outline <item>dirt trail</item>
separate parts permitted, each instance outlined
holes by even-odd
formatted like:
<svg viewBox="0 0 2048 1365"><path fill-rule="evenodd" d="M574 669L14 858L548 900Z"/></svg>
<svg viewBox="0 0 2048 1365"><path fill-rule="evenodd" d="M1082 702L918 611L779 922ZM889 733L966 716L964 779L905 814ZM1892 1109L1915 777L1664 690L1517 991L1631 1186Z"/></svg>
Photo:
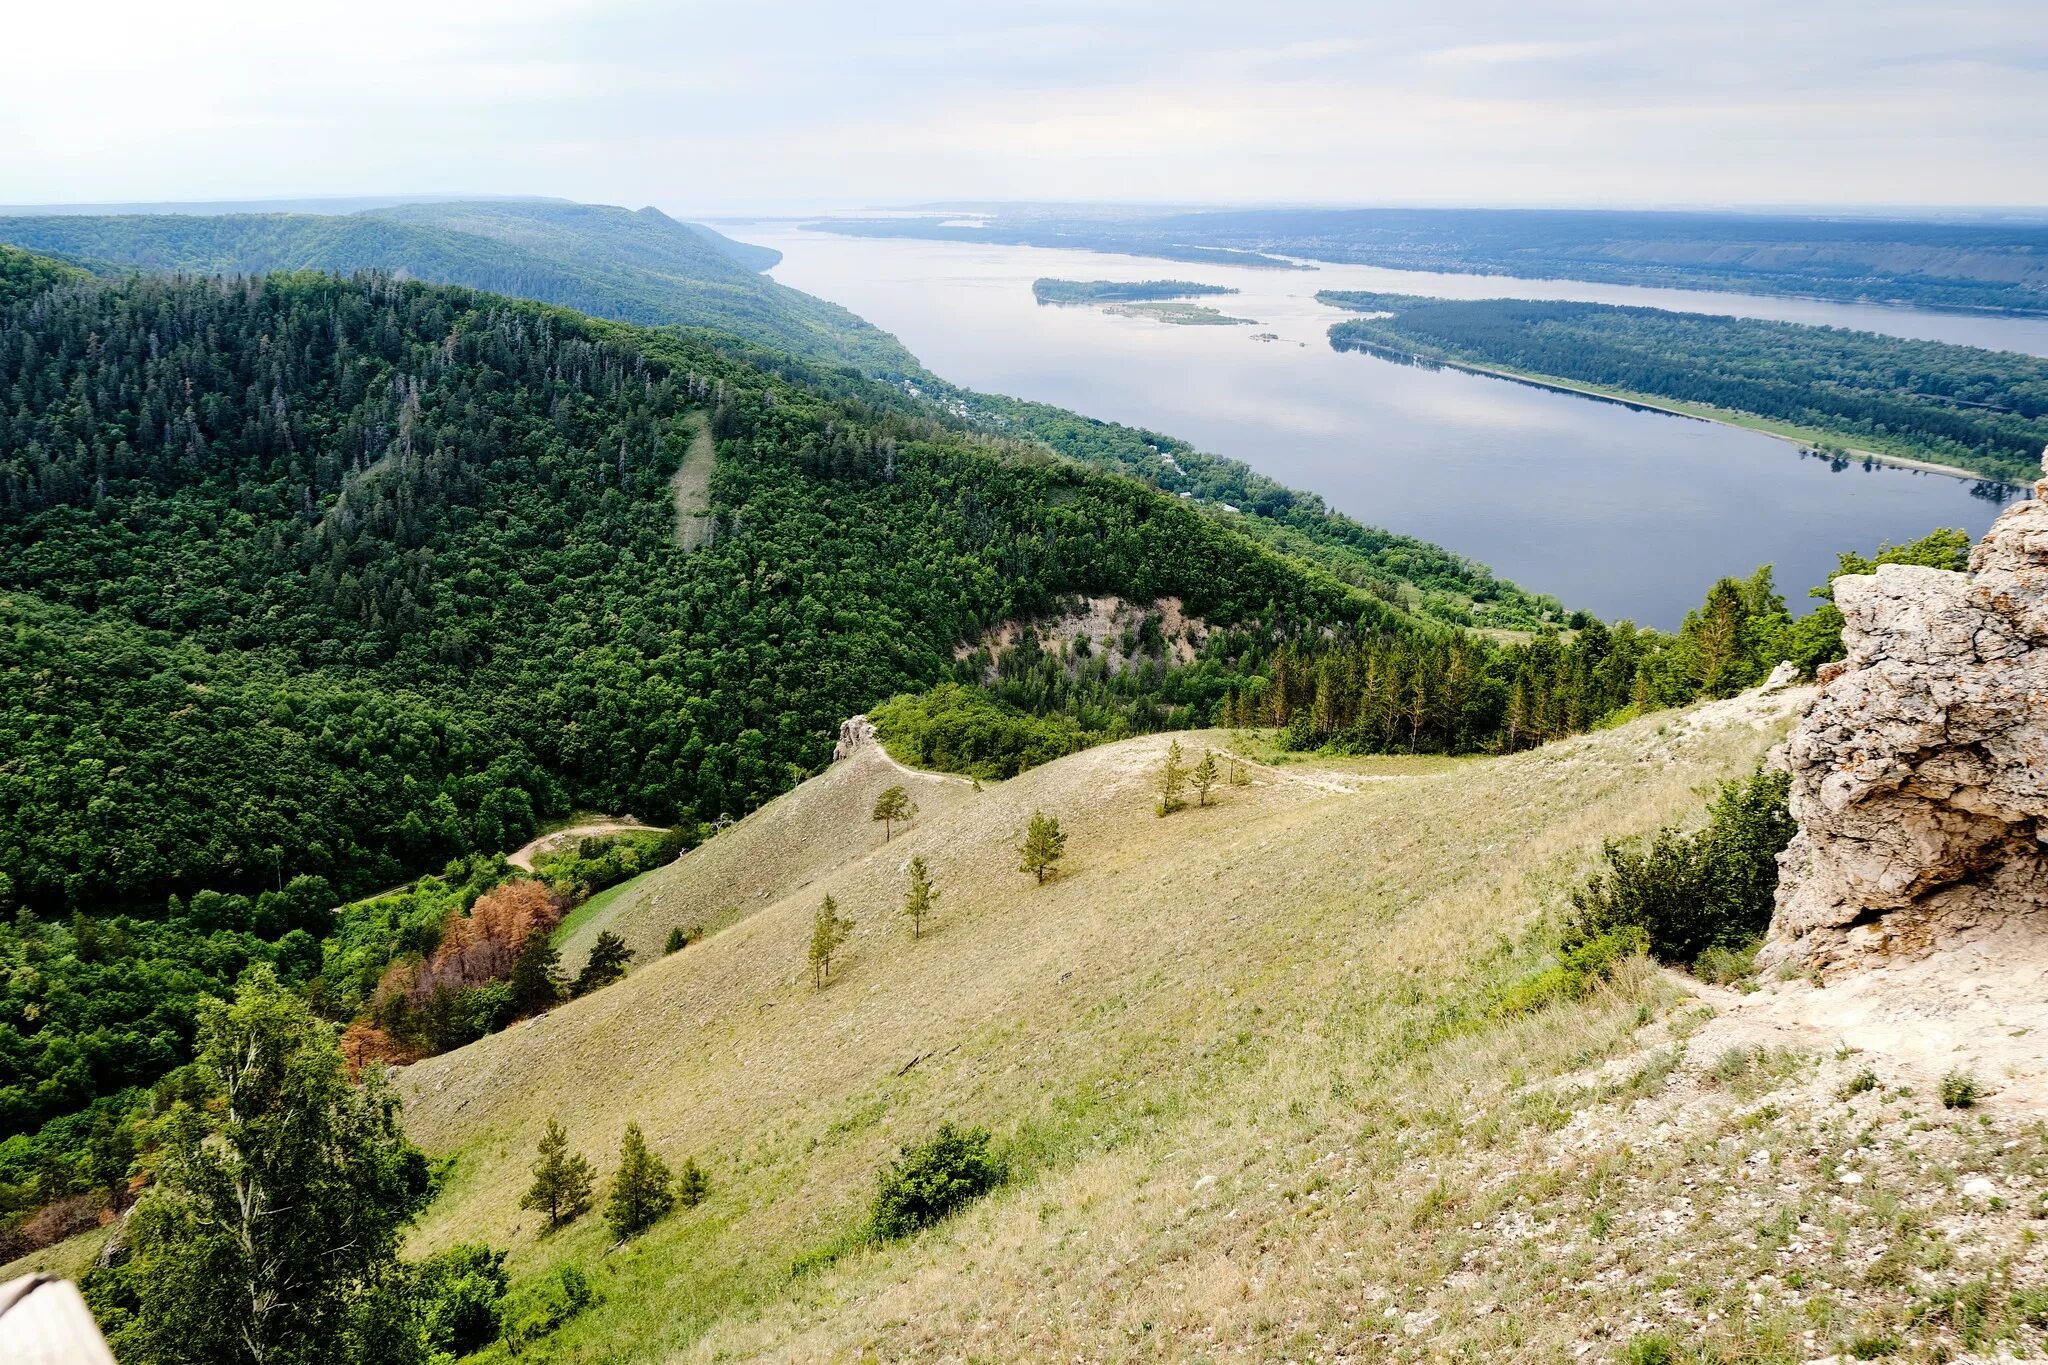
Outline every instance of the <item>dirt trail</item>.
<svg viewBox="0 0 2048 1365"><path fill-rule="evenodd" d="M629 820L592 822L560 829L538 837L507 856L508 863L525 871L532 871L535 858L544 853L555 851L557 847L583 837L633 832L659 832L660 827Z"/></svg>
<svg viewBox="0 0 2048 1365"><path fill-rule="evenodd" d="M693 551L711 543L715 525L710 514L710 484L715 461L715 445L705 418L694 414L689 420L693 436L681 464L670 482L676 510L678 543L686 551Z"/></svg>

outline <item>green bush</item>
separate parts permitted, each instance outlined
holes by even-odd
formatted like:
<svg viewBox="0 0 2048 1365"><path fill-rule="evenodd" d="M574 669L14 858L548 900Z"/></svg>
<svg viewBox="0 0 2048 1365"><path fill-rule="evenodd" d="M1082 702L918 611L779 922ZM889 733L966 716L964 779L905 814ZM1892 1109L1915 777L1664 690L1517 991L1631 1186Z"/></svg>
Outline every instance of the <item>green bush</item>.
<svg viewBox="0 0 2048 1365"><path fill-rule="evenodd" d="M515 1353L547 1336L593 1303L595 1296L584 1273L576 1265L563 1265L544 1278L519 1290L506 1305L503 1320L508 1324L504 1338Z"/></svg>
<svg viewBox="0 0 2048 1365"><path fill-rule="evenodd" d="M471 1354L498 1338L508 1278L504 1268L505 1253L480 1243L465 1243L429 1257L414 1268L414 1286L423 1335L430 1350L456 1356Z"/></svg>
<svg viewBox="0 0 2048 1365"><path fill-rule="evenodd" d="M1678 1347L1668 1334L1660 1332L1651 1332L1635 1336L1630 1340L1624 1350L1622 1358L1624 1365L1676 1365L1680 1358Z"/></svg>
<svg viewBox="0 0 2048 1365"><path fill-rule="evenodd" d="M990 1152L990 1133L981 1128L960 1129L947 1121L926 1141L903 1148L901 1157L881 1172L870 1221L874 1235L884 1240L909 1236L995 1188L1005 1178L1002 1163Z"/></svg>
<svg viewBox="0 0 2048 1365"><path fill-rule="evenodd" d="M1607 866L1571 895L1576 914L1565 947L1612 936L1621 929L1641 929L1651 953L1661 961L1691 964L1714 949L1730 954L1746 948L1769 924L1778 877L1777 857L1796 830L1787 806L1788 775L1760 769L1747 778L1726 784L1709 808L1707 826L1693 835L1662 829L1648 843L1610 842L1604 850ZM1716 958L1709 966L1725 966L1726 958Z"/></svg>
<svg viewBox="0 0 2048 1365"><path fill-rule="evenodd" d="M1002 779L1090 745L1107 736L1087 734L1072 720L1058 716L1033 716L960 683L944 683L921 695L898 695L869 711L883 746L901 762L933 770L971 774L979 778Z"/></svg>
<svg viewBox="0 0 2048 1365"><path fill-rule="evenodd" d="M1974 1107L1981 1093L1979 1083L1972 1074L1959 1070L1954 1070L1945 1075L1940 1083L1939 1094L1941 1101L1946 1108L1959 1109Z"/></svg>

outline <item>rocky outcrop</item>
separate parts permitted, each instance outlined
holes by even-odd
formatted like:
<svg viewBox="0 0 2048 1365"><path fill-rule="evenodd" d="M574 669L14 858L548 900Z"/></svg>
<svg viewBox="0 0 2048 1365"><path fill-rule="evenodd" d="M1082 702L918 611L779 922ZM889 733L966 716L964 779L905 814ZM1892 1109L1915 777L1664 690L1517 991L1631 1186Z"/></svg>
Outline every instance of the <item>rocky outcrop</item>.
<svg viewBox="0 0 2048 1365"><path fill-rule="evenodd" d="M1921 951L1951 938L2015 929L2022 918L2048 937L2048 581L2048 477L2031 500L2008 509L1973 550L1968 574L1898 564L1834 581L1848 658L1823 668L1816 697L1788 739L1784 754L1791 773L1791 807L1800 831L1781 858L1781 881L1764 962L1800 960L1821 968Z"/></svg>
<svg viewBox="0 0 2048 1365"><path fill-rule="evenodd" d="M833 758L835 762L847 758L865 745L877 742L877 733L873 724L864 713L849 718L842 723Z"/></svg>

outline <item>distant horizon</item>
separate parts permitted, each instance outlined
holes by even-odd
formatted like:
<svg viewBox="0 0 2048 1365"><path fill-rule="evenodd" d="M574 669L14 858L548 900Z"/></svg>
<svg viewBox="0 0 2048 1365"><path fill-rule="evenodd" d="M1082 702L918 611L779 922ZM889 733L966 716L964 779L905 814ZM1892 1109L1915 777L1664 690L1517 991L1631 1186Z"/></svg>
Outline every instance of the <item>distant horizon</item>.
<svg viewBox="0 0 2048 1365"><path fill-rule="evenodd" d="M1679 202L1342 201L1338 200L1051 199L931 196L909 200L831 201L692 208L643 202L579 200L567 195L528 192L438 191L421 193L319 194L148 200L87 200L0 204L0 216L52 216L184 214L210 216L243 213L348 213L412 203L485 202L578 203L636 211L650 206L673 218L726 223L842 215L861 212L975 212L984 210L1053 209L1074 211L1137 210L1159 213L1262 210L1309 211L1441 210L1546 213L1659 213L1786 218L1850 218L1915 222L2048 224L2048 204L1862 204Z"/></svg>

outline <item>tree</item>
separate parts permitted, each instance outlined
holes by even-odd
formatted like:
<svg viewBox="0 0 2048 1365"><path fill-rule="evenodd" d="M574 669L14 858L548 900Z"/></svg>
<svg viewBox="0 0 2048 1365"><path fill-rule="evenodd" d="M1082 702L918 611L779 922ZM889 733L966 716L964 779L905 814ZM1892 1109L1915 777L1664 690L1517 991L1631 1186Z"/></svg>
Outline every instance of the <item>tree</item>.
<svg viewBox="0 0 2048 1365"><path fill-rule="evenodd" d="M909 798L904 787L897 785L888 788L878 796L874 804L871 820L885 822L885 843L893 837L893 824L897 822L907 822L916 816L917 807Z"/></svg>
<svg viewBox="0 0 2048 1365"><path fill-rule="evenodd" d="M1210 802L1210 793L1218 778L1218 765L1213 751L1205 750L1203 756L1193 771L1192 782L1197 795L1197 806L1206 807Z"/></svg>
<svg viewBox="0 0 2048 1365"><path fill-rule="evenodd" d="M1177 739L1170 742L1161 772L1160 798L1155 808L1156 814L1163 817L1181 809L1184 805L1182 793L1186 779L1186 771L1181 746Z"/></svg>
<svg viewBox="0 0 2048 1365"><path fill-rule="evenodd" d="M1035 874L1038 883L1042 885L1047 877L1056 873L1056 865L1063 855L1066 837L1056 818L1042 811L1035 811L1030 819L1023 841L1018 847L1021 858L1020 870Z"/></svg>
<svg viewBox="0 0 2048 1365"><path fill-rule="evenodd" d="M672 927L663 950L665 955L679 951L688 945L690 941L689 935L680 925Z"/></svg>
<svg viewBox="0 0 2048 1365"><path fill-rule="evenodd" d="M350 1085L332 1027L312 1016L303 998L279 985L265 966L250 969L231 1002L208 998L199 1009L194 1105L174 1109L156 1183L139 1204L128 1229L132 1255L123 1279L135 1294L135 1316L116 1343L126 1357L170 1363L307 1361L347 1358L345 1342L403 1278L397 1256L400 1235L430 1196L427 1160L403 1135L398 1097L374 1068L359 1088Z"/></svg>
<svg viewBox="0 0 2048 1365"><path fill-rule="evenodd" d="M814 975L814 985L822 986L830 974L833 953L846 941L852 926L852 920L839 916L837 902L827 894L815 914L808 955Z"/></svg>
<svg viewBox="0 0 2048 1365"><path fill-rule="evenodd" d="M538 1155L532 1167L533 1182L521 1199L520 1207L545 1214L550 1232L573 1220L589 1209L594 1185L593 1169L587 1159L569 1149L566 1133L559 1121L551 1118L538 1145Z"/></svg>
<svg viewBox="0 0 2048 1365"><path fill-rule="evenodd" d="M710 1187L709 1177L693 1158L687 1158L677 1177L676 1192L678 1202L685 1208L694 1208L708 1198Z"/></svg>
<svg viewBox="0 0 2048 1365"><path fill-rule="evenodd" d="M635 956L634 950L626 946L622 938L611 931L603 931L596 937L585 965L572 986L572 994L578 997L586 995L623 977L627 963Z"/></svg>
<svg viewBox="0 0 2048 1365"><path fill-rule="evenodd" d="M920 854L911 859L909 867L910 883L903 912L913 920L913 939L920 938L923 918L935 913L939 895L932 885L925 860Z"/></svg>
<svg viewBox="0 0 2048 1365"><path fill-rule="evenodd" d="M622 1139L619 1168L613 1179L606 1202L605 1217L615 1237L621 1241L650 1225L673 1207L675 1197L669 1168L648 1149L638 1123L629 1123Z"/></svg>
<svg viewBox="0 0 2048 1365"><path fill-rule="evenodd" d="M511 1005L515 1016L528 1016L551 1008L561 1000L565 983L559 971L560 952L552 943L552 929L537 927L529 931L514 962L510 979Z"/></svg>

